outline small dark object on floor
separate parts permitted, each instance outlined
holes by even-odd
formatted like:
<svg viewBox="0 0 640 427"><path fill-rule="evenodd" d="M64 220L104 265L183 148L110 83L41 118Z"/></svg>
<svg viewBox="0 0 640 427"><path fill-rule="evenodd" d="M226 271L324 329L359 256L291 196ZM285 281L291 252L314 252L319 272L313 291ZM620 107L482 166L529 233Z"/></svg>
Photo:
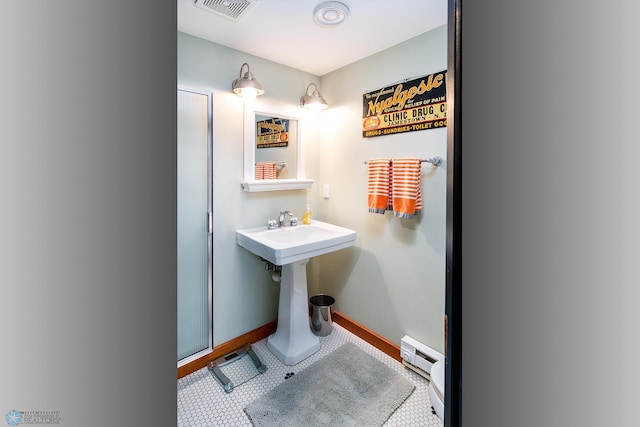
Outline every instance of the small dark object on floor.
<svg viewBox="0 0 640 427"><path fill-rule="evenodd" d="M285 380L288 379L294 375L294 373L292 372L288 373L285 376Z"/></svg>

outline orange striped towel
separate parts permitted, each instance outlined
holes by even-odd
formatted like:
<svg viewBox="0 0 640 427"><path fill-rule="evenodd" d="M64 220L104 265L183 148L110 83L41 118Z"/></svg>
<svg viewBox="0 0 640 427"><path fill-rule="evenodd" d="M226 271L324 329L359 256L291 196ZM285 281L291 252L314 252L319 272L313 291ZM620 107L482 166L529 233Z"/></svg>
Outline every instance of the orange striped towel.
<svg viewBox="0 0 640 427"><path fill-rule="evenodd" d="M391 163L390 159L373 159L368 161L368 206L369 212L383 214L390 208L391 184Z"/></svg>
<svg viewBox="0 0 640 427"><path fill-rule="evenodd" d="M276 163L274 162L265 162L264 165L264 179L276 179L277 177L277 173Z"/></svg>
<svg viewBox="0 0 640 427"><path fill-rule="evenodd" d="M260 180L264 179L264 173L265 163L263 162L257 162L255 165L255 178L256 180Z"/></svg>
<svg viewBox="0 0 640 427"><path fill-rule="evenodd" d="M392 203L394 215L401 218L411 218L422 210L422 198L420 186L421 166L421 158L397 158L392 160L392 188L393 192L392 197Z"/></svg>

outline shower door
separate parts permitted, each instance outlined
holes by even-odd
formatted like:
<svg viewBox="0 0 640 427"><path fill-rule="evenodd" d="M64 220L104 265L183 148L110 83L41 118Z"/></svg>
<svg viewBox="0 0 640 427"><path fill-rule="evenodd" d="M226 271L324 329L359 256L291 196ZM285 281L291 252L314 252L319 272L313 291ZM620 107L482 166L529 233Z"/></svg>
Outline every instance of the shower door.
<svg viewBox="0 0 640 427"><path fill-rule="evenodd" d="M212 177L211 162L212 140L212 95L184 89L178 89L177 96L177 305L177 355L178 367L212 351L212 235Z"/></svg>

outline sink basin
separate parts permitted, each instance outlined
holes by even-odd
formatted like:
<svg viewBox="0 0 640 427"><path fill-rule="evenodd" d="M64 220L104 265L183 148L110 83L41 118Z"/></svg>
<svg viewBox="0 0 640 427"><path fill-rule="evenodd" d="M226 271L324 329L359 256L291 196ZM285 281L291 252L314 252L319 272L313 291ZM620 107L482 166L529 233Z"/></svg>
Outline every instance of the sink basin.
<svg viewBox="0 0 640 427"><path fill-rule="evenodd" d="M285 265L352 246L356 238L356 231L324 222L314 220L308 225L288 226L270 230L266 226L236 230L236 242L242 247L276 265Z"/></svg>
<svg viewBox="0 0 640 427"><path fill-rule="evenodd" d="M356 238L356 231L319 221L312 220L310 225L300 225L269 230L266 226L247 229L236 230L236 242L242 247L276 265L282 266L278 312L278 323L276 332L267 338L267 348L284 364L290 366L298 363L316 352L320 349L320 338L311 332L309 321L306 266L310 258L352 246Z"/></svg>

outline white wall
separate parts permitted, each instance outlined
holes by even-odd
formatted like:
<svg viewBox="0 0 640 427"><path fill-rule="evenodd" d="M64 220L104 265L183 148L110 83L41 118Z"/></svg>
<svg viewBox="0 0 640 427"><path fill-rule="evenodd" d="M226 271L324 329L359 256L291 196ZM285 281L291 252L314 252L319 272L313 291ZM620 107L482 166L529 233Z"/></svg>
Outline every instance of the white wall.
<svg viewBox="0 0 640 427"><path fill-rule="evenodd" d="M317 217L358 231L355 250L339 252L322 257L318 283L314 283L313 291L328 293L336 298L336 309L397 344L405 333L440 351L444 352L444 336L446 205L446 129L435 129L370 138L361 137L362 94L408 79L447 69L447 31L443 26L385 51L323 76L320 89L330 106L323 114L317 188L328 182L332 194L329 199L318 198L314 204ZM364 161L372 157L424 157L441 156L445 161L438 169L423 162L422 186L424 210L421 216L410 219L395 218L390 212L383 215L367 213L367 168Z"/></svg>
<svg viewBox="0 0 640 427"><path fill-rule="evenodd" d="M358 230L358 238L354 247L311 260L308 267L309 294L327 293L337 298L335 308L397 344L405 333L439 350L444 351L443 325L445 285L446 129L441 129L364 139L360 131L362 94L407 79L446 69L446 28L441 27L393 48L321 77L315 76L178 32L178 84L212 91L214 95L213 134L214 195L214 346L276 319L279 287L264 270L263 262L235 244L234 229L262 224L286 207L300 216L308 199L316 218ZM308 118L305 135L305 167L308 177L317 179L311 190L246 193L241 190L242 170L242 100L230 92L231 83L237 76L244 61L267 90L259 101L296 107L308 83L316 82L330 107L319 115ZM445 159L444 165L434 170L425 163L423 177L424 212L421 217L409 220L369 213L366 206L366 160L370 158L407 156L430 157L437 155ZM331 198L322 198L322 186L330 184Z"/></svg>
<svg viewBox="0 0 640 427"><path fill-rule="evenodd" d="M266 103L275 105L280 104L297 105L306 85L312 81L318 82L317 77L182 33L178 33L178 84L189 87L213 92L213 218L214 240L213 250L214 314L214 345L220 344L265 324L277 318L279 287L264 269L264 263L235 243L235 229L266 224L267 219L276 217L283 208L302 214L307 196L305 190L256 193L247 193L242 190L240 183L243 177L243 100L231 92L232 81L239 76L241 64L248 62L252 71L265 88L266 92L260 99ZM307 137L313 145L313 133Z"/></svg>

